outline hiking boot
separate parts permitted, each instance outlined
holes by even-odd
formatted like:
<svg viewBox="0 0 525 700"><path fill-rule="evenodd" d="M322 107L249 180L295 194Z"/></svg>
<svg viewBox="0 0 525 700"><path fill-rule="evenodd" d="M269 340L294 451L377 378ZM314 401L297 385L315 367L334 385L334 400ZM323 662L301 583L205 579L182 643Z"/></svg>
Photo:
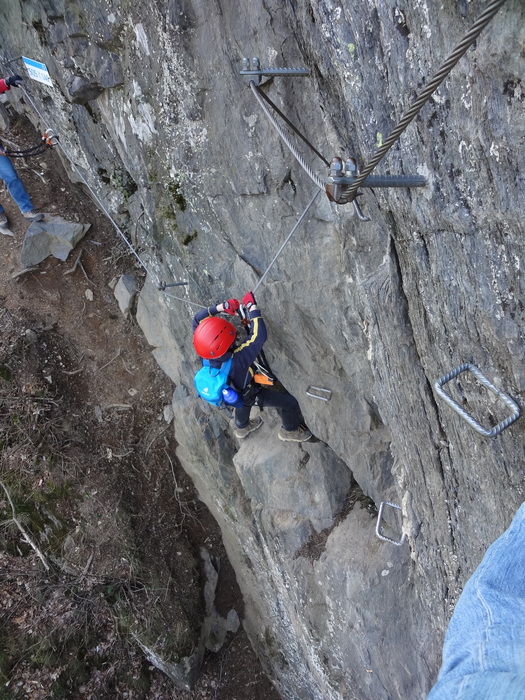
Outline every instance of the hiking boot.
<svg viewBox="0 0 525 700"><path fill-rule="evenodd" d="M8 220L6 215L4 211L0 212L0 228L7 228L8 224Z"/></svg>
<svg viewBox="0 0 525 700"><path fill-rule="evenodd" d="M288 431L281 427L278 432L278 438L283 441L304 442L310 440L312 437L312 433L306 428L299 426L296 430Z"/></svg>
<svg viewBox="0 0 525 700"><path fill-rule="evenodd" d="M30 211L23 214L23 215L28 221L33 222L39 221L43 220L44 216L42 213L34 212L36 211L32 210Z"/></svg>
<svg viewBox="0 0 525 700"><path fill-rule="evenodd" d="M260 428L263 422L259 416L254 419L249 421L248 425L246 427L242 428L236 426L234 430L234 434L238 439L242 439L246 437L250 433Z"/></svg>

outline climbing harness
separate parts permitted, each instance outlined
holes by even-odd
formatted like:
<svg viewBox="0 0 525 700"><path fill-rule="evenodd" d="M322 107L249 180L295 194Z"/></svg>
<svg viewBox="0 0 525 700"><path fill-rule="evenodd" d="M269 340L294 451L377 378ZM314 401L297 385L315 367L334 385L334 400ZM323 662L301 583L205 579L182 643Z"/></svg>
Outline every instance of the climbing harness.
<svg viewBox="0 0 525 700"><path fill-rule="evenodd" d="M357 166L355 158L348 158L346 162L347 168L343 170L341 157L335 157L330 163L291 122L252 79L249 84L252 92L266 115L292 154L306 173L318 188L325 191L329 199L338 204L345 204L352 200L356 214L361 221L370 221L370 218L365 216L354 197L350 198L344 197L347 191L354 182L357 175ZM267 105L271 107L306 145L330 168L326 182L314 172L289 138L287 134L270 110ZM420 176L382 176L384 177L367 179L362 187L405 187L426 186L426 179ZM307 71L302 73L282 72L286 69L276 69L278 75L306 75ZM265 69L259 72L266 75L270 69ZM240 71L244 75L254 73L249 71ZM297 71L302 69L287 69Z"/></svg>
<svg viewBox="0 0 525 700"><path fill-rule="evenodd" d="M271 386L277 381L277 377L272 371L265 355L264 350L261 350L253 364L256 371L254 374L253 379L256 384ZM237 312L244 328L247 334L249 334L249 328L250 320L248 316L246 308L241 304Z"/></svg>
<svg viewBox="0 0 525 700"><path fill-rule="evenodd" d="M477 432L486 437L495 437L514 422L520 417L520 408L517 403L506 394L489 381L487 377L474 365L470 363L464 363L439 379L435 382L434 387L440 398L444 401ZM512 411L511 415L490 429L483 426L470 414L464 409L448 394L444 391L443 386L451 380L466 371L471 372L482 385L495 395Z"/></svg>
<svg viewBox="0 0 525 700"><path fill-rule="evenodd" d="M0 149L0 156L7 156L11 158L26 158L40 155L49 148L58 144L58 137L54 135L53 129L47 129L42 135L41 142L38 144L27 149L21 150L16 150Z"/></svg>
<svg viewBox="0 0 525 700"><path fill-rule="evenodd" d="M377 523L375 532L376 532L377 537L381 539L397 546L401 546L404 542L407 537L404 532L399 540L395 540L385 535L382 529L382 518L385 505L398 510L402 510L400 506L391 502L383 501L380 505L378 513Z"/></svg>

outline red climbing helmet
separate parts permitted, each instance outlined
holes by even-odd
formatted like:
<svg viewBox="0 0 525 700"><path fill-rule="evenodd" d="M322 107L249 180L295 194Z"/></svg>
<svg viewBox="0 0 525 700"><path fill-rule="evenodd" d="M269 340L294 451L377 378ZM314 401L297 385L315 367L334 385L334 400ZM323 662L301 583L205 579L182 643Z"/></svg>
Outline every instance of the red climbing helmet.
<svg viewBox="0 0 525 700"><path fill-rule="evenodd" d="M219 317L213 316L206 318L200 322L195 331L193 337L193 342L195 349L199 356L206 359L217 359L226 353L235 340L236 336L236 330L233 324Z"/></svg>

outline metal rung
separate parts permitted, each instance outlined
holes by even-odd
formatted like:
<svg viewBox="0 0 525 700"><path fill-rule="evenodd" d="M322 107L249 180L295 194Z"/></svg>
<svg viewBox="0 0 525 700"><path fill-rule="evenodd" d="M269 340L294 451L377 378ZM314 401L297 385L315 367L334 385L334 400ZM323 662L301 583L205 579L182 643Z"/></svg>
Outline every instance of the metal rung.
<svg viewBox="0 0 525 700"><path fill-rule="evenodd" d="M329 401L332 395L332 391L328 389L313 386L309 386L306 391L306 395L325 401Z"/></svg>
<svg viewBox="0 0 525 700"><path fill-rule="evenodd" d="M378 517L376 527L376 535L381 539L397 546L401 546L405 542L406 535L403 533L400 540L395 540L386 536L382 531L381 524L382 517L383 511L385 506L389 506L393 508L401 510L401 508L399 505L389 502L385 501L380 504L378 513Z"/></svg>
<svg viewBox="0 0 525 700"><path fill-rule="evenodd" d="M260 76L305 76L309 75L309 70L301 68L277 68L273 69L247 70L241 70L240 73L241 75Z"/></svg>
<svg viewBox="0 0 525 700"><path fill-rule="evenodd" d="M309 75L309 70L305 68L284 68L280 67L272 68L261 68L260 63L260 59L257 57L253 57L250 65L250 58L243 58L243 68L240 72L241 75L248 76L258 76L260 81L261 76L305 76Z"/></svg>
<svg viewBox="0 0 525 700"><path fill-rule="evenodd" d="M186 286L190 283L187 282L171 283L160 282L157 290L164 291L166 288L171 287Z"/></svg>
<svg viewBox="0 0 525 700"><path fill-rule="evenodd" d="M474 429L479 433L487 437L495 437L520 417L520 408L516 402L489 381L476 366L470 363L464 363L439 379L435 382L434 387L438 395L462 418ZM460 374L466 371L470 371L478 380L485 387L505 403L513 413L491 429L486 428L477 421L466 411L448 394L443 390L442 386Z"/></svg>

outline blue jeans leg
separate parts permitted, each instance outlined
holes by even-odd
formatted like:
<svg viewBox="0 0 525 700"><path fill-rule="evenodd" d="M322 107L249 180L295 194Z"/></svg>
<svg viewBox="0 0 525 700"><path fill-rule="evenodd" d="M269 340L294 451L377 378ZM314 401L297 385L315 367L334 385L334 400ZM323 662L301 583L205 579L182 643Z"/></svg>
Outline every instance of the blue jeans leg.
<svg viewBox="0 0 525 700"><path fill-rule="evenodd" d="M521 505L508 529L487 551L481 563L466 584L457 604L448 628L443 649L443 661L436 685L428 696L428 700L520 700L525 699L525 504Z"/></svg>
<svg viewBox="0 0 525 700"><path fill-rule="evenodd" d="M6 184L10 194L22 213L26 213L34 209L29 196L25 189L12 164L8 157L0 155L0 177ZM2 207L0 211L4 211Z"/></svg>

